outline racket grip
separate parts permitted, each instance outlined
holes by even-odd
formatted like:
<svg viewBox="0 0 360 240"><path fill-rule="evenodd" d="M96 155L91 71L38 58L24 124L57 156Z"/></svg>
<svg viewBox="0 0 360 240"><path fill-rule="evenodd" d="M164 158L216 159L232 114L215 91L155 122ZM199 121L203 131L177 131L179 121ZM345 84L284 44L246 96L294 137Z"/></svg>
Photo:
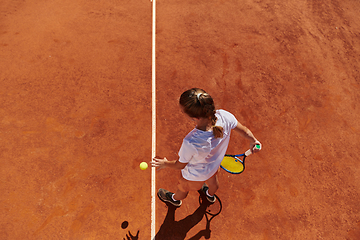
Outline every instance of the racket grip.
<svg viewBox="0 0 360 240"><path fill-rule="evenodd" d="M252 151L250 149L245 152L245 156L248 156L252 154Z"/></svg>
<svg viewBox="0 0 360 240"><path fill-rule="evenodd" d="M245 156L248 156L252 154L252 152L250 148L249 151L248 149L245 153ZM261 149L261 145L260 144L256 144L253 149L259 149L260 150Z"/></svg>

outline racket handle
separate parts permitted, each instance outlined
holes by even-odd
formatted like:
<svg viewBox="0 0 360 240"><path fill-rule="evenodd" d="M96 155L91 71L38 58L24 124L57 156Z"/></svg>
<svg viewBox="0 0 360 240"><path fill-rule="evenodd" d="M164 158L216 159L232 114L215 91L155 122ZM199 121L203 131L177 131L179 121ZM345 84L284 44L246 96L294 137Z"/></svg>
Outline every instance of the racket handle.
<svg viewBox="0 0 360 240"><path fill-rule="evenodd" d="M248 156L252 154L252 152L250 148L249 151L248 149L245 153L245 156ZM261 145L260 144L256 144L253 149L254 150L255 149L259 149L260 150L261 149Z"/></svg>

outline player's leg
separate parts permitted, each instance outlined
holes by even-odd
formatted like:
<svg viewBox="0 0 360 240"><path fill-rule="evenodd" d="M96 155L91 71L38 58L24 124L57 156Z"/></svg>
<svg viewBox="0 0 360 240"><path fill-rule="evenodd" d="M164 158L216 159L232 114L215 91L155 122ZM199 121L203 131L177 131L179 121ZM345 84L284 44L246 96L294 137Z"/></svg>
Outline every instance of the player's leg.
<svg viewBox="0 0 360 240"><path fill-rule="evenodd" d="M204 183L205 182L199 181L191 181L187 180L181 176L180 177L178 187L178 189L175 194L174 197L175 199L180 200L186 198L189 191L196 191L200 189Z"/></svg>
<svg viewBox="0 0 360 240"><path fill-rule="evenodd" d="M206 181L207 183L202 186L201 191L205 194L207 199L210 203L214 203L216 200L215 194L219 187L219 183L218 179L217 174L219 171L219 169L213 176Z"/></svg>
<svg viewBox="0 0 360 240"><path fill-rule="evenodd" d="M211 178L207 180L208 188L208 195L213 196L214 196L219 187L219 183L217 175L218 172L216 172Z"/></svg>
<svg viewBox="0 0 360 240"><path fill-rule="evenodd" d="M181 199L182 200L186 198L190 190L196 190L200 189L204 182L201 182L189 181L180 176L178 187L177 191L174 193L170 192L167 190L163 189L159 189L158 194L159 198L164 202L168 202L177 207L180 207L182 203Z"/></svg>

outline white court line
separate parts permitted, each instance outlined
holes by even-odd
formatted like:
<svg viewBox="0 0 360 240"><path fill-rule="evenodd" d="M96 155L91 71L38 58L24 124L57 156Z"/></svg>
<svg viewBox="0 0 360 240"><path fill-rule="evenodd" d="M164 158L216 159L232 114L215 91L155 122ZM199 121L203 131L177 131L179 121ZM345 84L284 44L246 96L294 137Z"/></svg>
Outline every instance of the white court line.
<svg viewBox="0 0 360 240"><path fill-rule="evenodd" d="M156 154L156 71L156 59L155 48L156 44L155 40L156 34L156 0L152 0L152 56L152 159ZM156 229L155 218L156 220L155 212L156 203L155 205L156 192L156 173L155 168L151 168L151 239L155 240Z"/></svg>

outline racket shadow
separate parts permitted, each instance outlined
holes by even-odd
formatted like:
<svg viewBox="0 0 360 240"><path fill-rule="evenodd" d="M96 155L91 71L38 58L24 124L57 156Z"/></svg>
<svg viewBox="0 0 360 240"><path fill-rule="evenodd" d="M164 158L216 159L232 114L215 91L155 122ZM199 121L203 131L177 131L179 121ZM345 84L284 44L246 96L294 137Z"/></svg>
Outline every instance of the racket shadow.
<svg viewBox="0 0 360 240"><path fill-rule="evenodd" d="M198 240L202 238L209 239L211 234L210 226L210 222L213 218L213 217L209 220L207 216L207 210L211 205L207 200L204 194L199 191L200 195L199 200L200 205L194 212L183 219L175 222L175 212L178 208L169 203L166 203L168 209L167 214L162 225L161 226L154 239L165 240L184 240L188 232L195 226L200 223L205 215L206 221L206 228L198 232L197 234L190 238L187 239L192 240ZM221 200L216 196L219 203L217 203L221 205Z"/></svg>

